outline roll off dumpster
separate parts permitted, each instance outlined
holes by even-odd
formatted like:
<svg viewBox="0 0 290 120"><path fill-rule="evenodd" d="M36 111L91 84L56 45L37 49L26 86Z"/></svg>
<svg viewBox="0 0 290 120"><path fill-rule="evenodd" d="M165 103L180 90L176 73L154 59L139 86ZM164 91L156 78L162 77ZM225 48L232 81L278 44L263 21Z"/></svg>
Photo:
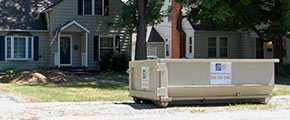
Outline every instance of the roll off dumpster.
<svg viewBox="0 0 290 120"><path fill-rule="evenodd" d="M136 103L140 103L146 100L151 100L156 104L162 107L167 107L168 103L173 102L184 101L196 103L211 103L244 102L256 102L267 103L271 95L271 91L273 90L275 79L274 64L280 61L277 59L161 59L157 60L132 61L129 65L129 93Z"/></svg>

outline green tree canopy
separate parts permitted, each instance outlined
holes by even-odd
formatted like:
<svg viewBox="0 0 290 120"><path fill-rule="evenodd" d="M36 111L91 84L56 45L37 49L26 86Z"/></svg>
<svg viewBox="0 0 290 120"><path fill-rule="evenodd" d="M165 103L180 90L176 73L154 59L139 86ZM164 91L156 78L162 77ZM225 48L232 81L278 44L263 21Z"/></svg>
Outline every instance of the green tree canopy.
<svg viewBox="0 0 290 120"><path fill-rule="evenodd" d="M183 5L188 9L186 17L191 21L195 23L208 24L216 24L215 29L220 30L236 30L251 31L255 31L259 37L265 41L272 41L274 49L274 58L279 58L282 64L283 60L283 37L289 35L290 29L290 0L175 0Z"/></svg>

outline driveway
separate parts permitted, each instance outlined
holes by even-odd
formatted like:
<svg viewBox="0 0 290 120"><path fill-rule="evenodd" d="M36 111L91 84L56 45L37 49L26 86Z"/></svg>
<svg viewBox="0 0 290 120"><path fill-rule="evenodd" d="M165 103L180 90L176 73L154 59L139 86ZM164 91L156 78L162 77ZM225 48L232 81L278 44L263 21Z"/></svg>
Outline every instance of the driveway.
<svg viewBox="0 0 290 120"><path fill-rule="evenodd" d="M132 119L143 120L151 119L155 120L166 119L170 120L177 119L196 119L194 120L203 119L211 119L215 120L220 119L235 119L239 120L250 119L254 120L259 119L287 120L290 119L290 96L281 96L273 97L270 103L274 105L279 105L276 107L270 108L263 110L239 109L228 109L231 108L227 105L214 105L198 106L194 105L184 106L171 106L167 108L157 108L151 104L135 104L132 102L76 102L54 103L23 103L25 99L21 101L21 96L17 96L4 93L0 91L0 120L21 119L35 120L50 119L105 119L103 120L120 119L128 120Z"/></svg>

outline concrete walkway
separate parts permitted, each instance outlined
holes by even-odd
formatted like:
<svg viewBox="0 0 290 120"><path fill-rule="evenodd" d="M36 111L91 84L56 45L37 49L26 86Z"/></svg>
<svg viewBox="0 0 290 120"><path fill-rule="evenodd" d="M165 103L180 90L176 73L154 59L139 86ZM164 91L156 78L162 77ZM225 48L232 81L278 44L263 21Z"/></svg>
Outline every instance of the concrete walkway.
<svg viewBox="0 0 290 120"><path fill-rule="evenodd" d="M4 104L17 103L15 99L7 94L1 91L0 92L0 104Z"/></svg>

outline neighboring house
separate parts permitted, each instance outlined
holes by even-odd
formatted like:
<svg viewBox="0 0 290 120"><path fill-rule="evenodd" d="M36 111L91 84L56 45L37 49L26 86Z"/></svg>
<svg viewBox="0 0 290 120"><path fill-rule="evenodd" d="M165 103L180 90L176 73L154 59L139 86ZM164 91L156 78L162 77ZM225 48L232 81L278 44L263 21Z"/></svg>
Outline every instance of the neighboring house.
<svg viewBox="0 0 290 120"><path fill-rule="evenodd" d="M186 19L181 19L182 10L182 6L176 3L172 0L165 0L165 3L162 9L167 9L172 7L172 12L170 17L164 18L164 22L155 26L154 27L164 40L168 40L163 42L164 50L158 49L155 53L149 52L149 55L154 54L161 58L166 58L160 53L156 54L157 52L162 51L170 57L168 58L181 58L185 57L191 59L214 58L218 58L225 59L229 58L238 59L270 59L273 57L273 53L272 42L266 42L261 41L255 32L245 31L236 32L230 31L213 31L209 25L196 25L191 23ZM290 60L290 43L289 38L284 38L284 62L289 64ZM151 51L152 47L156 46L154 40L148 41L148 51ZM159 41L159 46L163 46L162 45ZM167 44L170 47L166 47Z"/></svg>
<svg viewBox="0 0 290 120"><path fill-rule="evenodd" d="M126 29L112 29L107 26L106 22L117 20L120 12L124 3L120 0L1 0L0 5L0 69L15 68L23 70L28 69L32 69L37 67L56 66L60 67L64 66L81 67L86 67L90 70L96 70L98 61L99 61L101 56L109 52L118 51L126 52L129 56L131 51L131 36L126 33ZM48 46L53 38L54 38L56 31L62 25L60 37L52 46Z"/></svg>

